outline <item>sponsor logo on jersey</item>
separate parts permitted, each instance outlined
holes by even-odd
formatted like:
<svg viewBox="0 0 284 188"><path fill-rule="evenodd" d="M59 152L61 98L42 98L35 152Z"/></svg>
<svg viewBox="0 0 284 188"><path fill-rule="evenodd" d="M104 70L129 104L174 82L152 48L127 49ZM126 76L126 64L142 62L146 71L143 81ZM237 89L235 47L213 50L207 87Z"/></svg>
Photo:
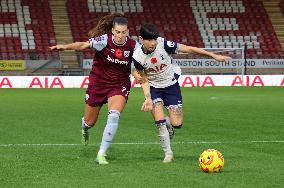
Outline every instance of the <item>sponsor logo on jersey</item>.
<svg viewBox="0 0 284 188"><path fill-rule="evenodd" d="M130 62L126 61L122 61L118 59L115 59L111 58L108 54L107 60L110 62L123 65L126 65Z"/></svg>
<svg viewBox="0 0 284 188"><path fill-rule="evenodd" d="M130 51L124 51L124 57L129 57L130 53Z"/></svg>
<svg viewBox="0 0 284 188"><path fill-rule="evenodd" d="M167 68L167 65L162 63L163 64L161 64L157 66L152 67L148 69L148 72L151 72L158 73L162 71Z"/></svg>
<svg viewBox="0 0 284 188"><path fill-rule="evenodd" d="M174 47L175 45L175 43L171 41L167 41L167 46L170 47Z"/></svg>

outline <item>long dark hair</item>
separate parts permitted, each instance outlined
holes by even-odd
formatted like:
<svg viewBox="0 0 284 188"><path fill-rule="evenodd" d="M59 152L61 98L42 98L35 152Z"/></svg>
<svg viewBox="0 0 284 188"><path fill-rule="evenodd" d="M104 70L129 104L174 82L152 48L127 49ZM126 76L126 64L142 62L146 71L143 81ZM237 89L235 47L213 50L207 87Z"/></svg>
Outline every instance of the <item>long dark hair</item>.
<svg viewBox="0 0 284 188"><path fill-rule="evenodd" d="M115 24L123 25L127 25L128 23L127 19L123 14L117 13L112 13L110 14L105 16L100 19L97 25L88 32L88 36L91 38L96 37L101 35L110 33L111 32L114 25Z"/></svg>

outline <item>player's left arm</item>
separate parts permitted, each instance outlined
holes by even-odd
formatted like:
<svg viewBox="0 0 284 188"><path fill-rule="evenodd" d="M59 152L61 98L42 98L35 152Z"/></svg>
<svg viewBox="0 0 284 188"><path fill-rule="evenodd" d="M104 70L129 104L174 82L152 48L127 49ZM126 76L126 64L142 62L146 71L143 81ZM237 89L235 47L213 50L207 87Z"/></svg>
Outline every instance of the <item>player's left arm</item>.
<svg viewBox="0 0 284 188"><path fill-rule="evenodd" d="M210 52L207 51L200 48L189 46L183 44L179 44L177 50L178 52L187 53L195 53L211 57L218 61L225 61L230 59L232 58L228 56L224 56L220 55Z"/></svg>
<svg viewBox="0 0 284 188"><path fill-rule="evenodd" d="M72 43L63 45L57 45L49 47L50 50L83 50L90 47L90 43L88 42L76 42Z"/></svg>

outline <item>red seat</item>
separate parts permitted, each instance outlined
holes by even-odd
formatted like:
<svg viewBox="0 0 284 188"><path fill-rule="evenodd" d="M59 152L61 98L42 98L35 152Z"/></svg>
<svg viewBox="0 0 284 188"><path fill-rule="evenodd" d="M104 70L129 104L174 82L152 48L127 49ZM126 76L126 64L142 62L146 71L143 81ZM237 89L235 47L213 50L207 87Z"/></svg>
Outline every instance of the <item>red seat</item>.
<svg viewBox="0 0 284 188"><path fill-rule="evenodd" d="M284 0L281 0L279 3L280 8L282 13L284 13Z"/></svg>
<svg viewBox="0 0 284 188"><path fill-rule="evenodd" d="M201 47L204 47L204 43L193 13L193 10L188 1L180 0L173 1L169 0L158 1L148 0L142 0L143 12L126 12L125 15L129 21L129 27L130 35L137 35L137 31L139 30L141 24L146 21L155 23L159 29L162 37L165 37L170 40L177 40ZM246 12L240 12L240 7L238 12L230 12L208 13L207 16L211 18L235 18L239 26L239 30L215 30L213 35L220 36L225 35L250 36L250 32L260 33L257 38L261 48L270 48L271 45L275 51L268 51L267 53L273 54L282 52L282 49L264 7L260 1L256 0L243 0L242 2ZM109 13L90 12L88 6L87 1L83 0L67 0L66 4L72 32L72 34L74 41L78 41L87 40L87 34L88 30L97 24L98 19ZM247 54L252 57L260 57L262 52L251 51ZM203 0L198 0L198 2L205 4ZM89 21L95 18L95 22L91 22ZM284 5L283 0L280 2Z"/></svg>
<svg viewBox="0 0 284 188"><path fill-rule="evenodd" d="M5 45L9 44L9 48L5 50L1 48L0 51L3 52L10 52L0 56L0 59L18 59L29 58L28 53L35 49L31 49L34 45L37 47L41 45L41 48L47 49L51 44L44 39L53 38L53 44L57 43L56 42L55 37L55 31L54 33L52 18L48 0L35 1L31 0L25 0L21 2L22 9L25 5L28 9L30 14L31 24L25 24L25 33L21 34L33 35L35 44L29 45L30 49L26 49L22 48L27 44L24 44L18 35L11 35L14 37L7 37L10 33L6 33L6 37L3 37L0 41L0 46L2 46L2 40ZM4 12L0 12L0 24L5 24L6 22L10 24L17 24L18 21L16 13L12 12L6 12L2 11ZM11 2L1 1L1 7L4 7ZM31 38L25 43L32 44L33 39ZM23 32L23 28L19 28L19 24L17 30ZM40 42L43 40L46 42Z"/></svg>

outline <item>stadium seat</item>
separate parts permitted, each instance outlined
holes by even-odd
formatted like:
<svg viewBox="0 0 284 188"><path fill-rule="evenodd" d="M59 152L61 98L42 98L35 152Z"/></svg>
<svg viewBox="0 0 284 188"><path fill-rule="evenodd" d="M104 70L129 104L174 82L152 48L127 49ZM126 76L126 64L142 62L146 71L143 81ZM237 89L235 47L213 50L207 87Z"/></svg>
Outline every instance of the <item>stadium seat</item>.
<svg viewBox="0 0 284 188"><path fill-rule="evenodd" d="M178 0L174 1L170 0L157 1L149 0L123 0L119 1L109 0L67 0L66 4L74 41L83 41L87 40L87 33L97 22L99 18L111 12L123 12L129 21L130 36L137 36L140 25L144 22L152 22L156 24L160 31L162 37L198 47L239 48L244 47L245 43L251 50L247 53L248 57L252 57L263 58L262 48L269 49L268 53L272 51L276 58L281 57L276 54L282 54L282 49L276 35L262 2L255 0L232 1L220 0ZM88 52L84 53L85 58L93 57Z"/></svg>
<svg viewBox="0 0 284 188"><path fill-rule="evenodd" d="M284 0L281 0L279 3L280 8L282 13L284 14Z"/></svg>
<svg viewBox="0 0 284 188"><path fill-rule="evenodd" d="M257 49L260 48L269 49L264 51L264 55L258 58L268 57L279 58L282 51L279 41L278 41L274 30L267 14L261 1L254 0L232 1L221 0L217 1L213 0L209 1L201 0L190 0L190 4L192 8L194 16L202 36L204 38L206 37L205 47L219 46L223 46L223 40L226 40L226 47L232 46L233 48L246 46L251 49L247 53L247 57L253 57L256 55L257 59L261 53L255 53ZM227 37L221 40L220 36L230 36L229 41Z"/></svg>
<svg viewBox="0 0 284 188"><path fill-rule="evenodd" d="M55 34L53 28L53 24L50 10L48 0L40 0L36 1L30 0L17 0L13 1L0 1L1 5L0 14L0 43L10 46L7 54L1 47L1 55L0 59L31 59L31 55L34 51L38 51L39 53L38 57L32 56L33 59L45 59L50 57L50 53L48 49L49 46L56 44ZM52 54L52 58L58 58L58 52Z"/></svg>
<svg viewBox="0 0 284 188"><path fill-rule="evenodd" d="M138 31L142 22L154 22L158 27L162 37L166 37L170 40L177 40L177 42L182 42L186 44L192 44L196 43L204 47L200 34L198 34L198 28L196 24L188 0L182 0L175 1L167 0L162 1L142 0L120 0L122 1L104 0L96 1L90 0L86 1L68 0L66 4L74 41L83 41L87 40L87 31L95 25L100 17L116 10L116 12L123 12L129 21L129 25L130 35L137 38ZM93 58L88 52L84 53L85 58ZM197 37L192 37L193 35L197 35ZM199 42L192 41L193 39Z"/></svg>

